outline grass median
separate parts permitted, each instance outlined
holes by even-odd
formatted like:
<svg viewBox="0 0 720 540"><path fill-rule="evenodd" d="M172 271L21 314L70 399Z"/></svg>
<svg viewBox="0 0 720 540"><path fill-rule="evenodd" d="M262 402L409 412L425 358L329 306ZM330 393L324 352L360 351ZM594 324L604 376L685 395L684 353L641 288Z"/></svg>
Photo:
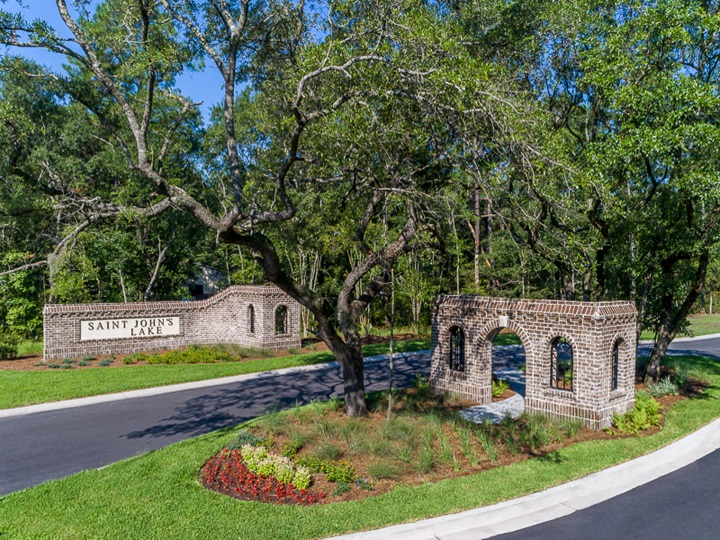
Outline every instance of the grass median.
<svg viewBox="0 0 720 540"><path fill-rule="evenodd" d="M0 498L0 533L12 538L226 539L237 538L257 539L315 538L372 528L466 510L531 493L583 476L644 454L672 442L720 416L720 364L715 360L699 357L673 357L672 361L683 363L714 382L704 395L678 403L667 413L663 430L649 436L585 442L566 447L550 454L469 476L409 487L401 487L382 495L361 500L307 507L275 505L237 500L205 489L197 482L197 475L204 462L234 438L237 428L221 430L97 470L89 471Z"/></svg>
<svg viewBox="0 0 720 540"><path fill-rule="evenodd" d="M125 367L113 367L79 370L62 370L22 371L0 370L0 409L16 407L69 399L217 378L330 362L335 360L331 352L324 351L281 357L212 364L149 365ZM407 352L427 349L431 344L426 340L396 341L394 348L396 352ZM365 357L387 353L389 347L385 342L363 346Z"/></svg>

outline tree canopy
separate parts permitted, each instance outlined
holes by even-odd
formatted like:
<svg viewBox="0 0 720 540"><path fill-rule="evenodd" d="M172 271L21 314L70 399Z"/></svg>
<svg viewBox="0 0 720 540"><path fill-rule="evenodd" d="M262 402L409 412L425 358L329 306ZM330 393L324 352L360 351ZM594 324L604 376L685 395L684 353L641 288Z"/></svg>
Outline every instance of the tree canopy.
<svg viewBox="0 0 720 540"><path fill-rule="evenodd" d="M347 414L365 414L361 334L388 314L381 298L394 272L398 277L398 311L416 330L427 321L432 297L443 292L588 300L631 299L641 313L638 332L647 327L658 333L647 376L656 378L668 344L716 283L719 192L718 4L696 1L427 2L422 0L346 2L183 0L56 0L55 7L65 27L56 31L43 19L28 20L16 11L0 11L0 41L8 47L0 63L1 275L0 322L4 330L29 337L39 335L44 302L128 301L186 297L188 279L212 266L227 283L273 282L304 306L304 326L326 342L342 365ZM214 70L223 80L208 122L177 82L183 72ZM65 56L65 68L53 70L22 57L26 48L42 48Z"/></svg>

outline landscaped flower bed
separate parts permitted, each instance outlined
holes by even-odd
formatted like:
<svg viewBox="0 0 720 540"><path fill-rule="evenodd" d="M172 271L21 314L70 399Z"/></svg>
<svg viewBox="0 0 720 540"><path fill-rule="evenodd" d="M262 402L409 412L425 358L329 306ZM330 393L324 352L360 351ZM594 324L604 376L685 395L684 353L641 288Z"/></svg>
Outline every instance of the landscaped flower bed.
<svg viewBox="0 0 720 540"><path fill-rule="evenodd" d="M311 492L306 489L298 489L291 483L284 483L272 476L265 476L251 472L243 461L241 451L237 449L230 450L226 449L212 457L205 465L201 472L201 482L209 489L241 499L276 503L299 504L312 504L323 501L325 495L321 492Z"/></svg>
<svg viewBox="0 0 720 540"><path fill-rule="evenodd" d="M461 418L457 413L471 404L455 396L431 395L427 381L419 380L414 388L396 392L392 420L386 421L387 393L375 393L367 397L371 412L367 418L349 418L343 414L341 401L335 400L268 414L239 432L237 441L207 462L200 475L202 483L209 488L242 499L280 503L303 504L346 501L384 493L402 485L413 485L472 474L537 456L548 455L569 444L596 439L622 438L641 433L646 435L660 430L661 412L674 403L682 396L658 396L659 404L644 391L638 392L638 407L626 415L617 417L618 426L601 432L582 428L579 422L554 420L538 414L525 414L514 420L507 416L498 426L488 422L478 425ZM306 481L301 485L294 481L298 470L307 472Z"/></svg>

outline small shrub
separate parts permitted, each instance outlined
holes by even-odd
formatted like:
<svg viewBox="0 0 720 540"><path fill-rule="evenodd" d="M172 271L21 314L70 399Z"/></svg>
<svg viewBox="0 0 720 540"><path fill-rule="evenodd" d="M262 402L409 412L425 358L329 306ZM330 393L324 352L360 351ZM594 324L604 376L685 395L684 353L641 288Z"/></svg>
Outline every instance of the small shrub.
<svg viewBox="0 0 720 540"><path fill-rule="evenodd" d="M564 432L566 438L572 438L576 436L580 431L582 427L582 422L579 420L566 420L561 423L561 428Z"/></svg>
<svg viewBox="0 0 720 540"><path fill-rule="evenodd" d="M72 369L73 367L74 366L70 363L63 363L61 366L62 369Z"/></svg>
<svg viewBox="0 0 720 540"><path fill-rule="evenodd" d="M0 331L0 360L5 360L18 357L18 350L20 343L19 337L6 333Z"/></svg>
<svg viewBox="0 0 720 540"><path fill-rule="evenodd" d="M169 365L182 364L215 363L220 362L234 362L236 358L226 352L209 347L205 347L193 345L185 349L180 349L164 353L149 355L138 353L131 355L136 361L144 360L149 364L171 364Z"/></svg>
<svg viewBox="0 0 720 540"><path fill-rule="evenodd" d="M658 398L667 395L677 395L679 390L678 384L675 383L671 378L666 376L656 383L652 383L647 386L647 392L654 398Z"/></svg>
<svg viewBox="0 0 720 540"><path fill-rule="evenodd" d="M90 365L90 363L88 361L84 360L80 360L77 365L81 367L85 367Z"/></svg>
<svg viewBox="0 0 720 540"><path fill-rule="evenodd" d="M357 477L357 473L353 467L347 462L342 460L338 460L325 465L323 472L325 472L328 481L335 482L341 482L352 483Z"/></svg>
<svg viewBox="0 0 720 540"><path fill-rule="evenodd" d="M334 495L339 496L351 491L351 489L350 484L349 484L345 482L339 482L333 492Z"/></svg>
<svg viewBox="0 0 720 540"><path fill-rule="evenodd" d="M295 468L293 464L289 462L281 462L276 465L275 477L283 484L290 484L294 480L295 474Z"/></svg>
<svg viewBox="0 0 720 540"><path fill-rule="evenodd" d="M636 402L634 408L622 415L613 414L613 425L620 431L634 435L646 429L660 424L661 416L659 412L660 405L648 392L638 391L634 394Z"/></svg>
<svg viewBox="0 0 720 540"><path fill-rule="evenodd" d="M55 363L51 363L46 366L50 369L57 369L61 367L60 364Z"/></svg>
<svg viewBox="0 0 720 540"><path fill-rule="evenodd" d="M293 479L292 484L295 488L302 490L308 489L312 483L312 475L309 469L302 466L298 466Z"/></svg>
<svg viewBox="0 0 720 540"><path fill-rule="evenodd" d="M62 361L63 364L70 365L74 363L74 360L71 358L64 358Z"/></svg>
<svg viewBox="0 0 720 540"><path fill-rule="evenodd" d="M356 485L361 489L368 491L370 491L374 490L374 486L371 482L364 478L358 478L356 481Z"/></svg>
<svg viewBox="0 0 720 540"><path fill-rule="evenodd" d="M298 453L305 446L306 438L302 435L295 435L283 448L281 451L281 455L286 456L284 457L294 458Z"/></svg>
<svg viewBox="0 0 720 540"><path fill-rule="evenodd" d="M230 449L240 448L246 445L250 445L255 446L260 444L264 440L243 429L239 429L237 437L234 443L229 446Z"/></svg>
<svg viewBox="0 0 720 540"><path fill-rule="evenodd" d="M88 363L96 359L96 357L92 356L83 356L81 359L81 361L85 362L89 362Z"/></svg>
<svg viewBox="0 0 720 540"><path fill-rule="evenodd" d="M510 388L509 384L506 380L502 379L499 380L494 378L491 382L492 390L492 395L495 399L499 397L506 391Z"/></svg>
<svg viewBox="0 0 720 540"><path fill-rule="evenodd" d="M133 364L141 362L146 362L150 363L149 360L152 357L157 355L150 355L146 353L141 352L137 352L123 358L123 363L128 364Z"/></svg>
<svg viewBox="0 0 720 540"><path fill-rule="evenodd" d="M541 414L523 414L520 419L518 437L521 443L526 447L532 450L537 450L548 444L553 440L559 438L553 435L553 425L549 418Z"/></svg>
<svg viewBox="0 0 720 540"><path fill-rule="evenodd" d="M687 385L690 380L691 376L691 372L681 365L674 366L671 380L678 388L682 388L683 386Z"/></svg>
<svg viewBox="0 0 720 540"><path fill-rule="evenodd" d="M357 473L353 467L347 462L343 460L330 461L320 459L314 456L308 456L296 459L296 464L306 467L313 472L326 474L327 480L333 482L343 482L352 483L357 477Z"/></svg>
<svg viewBox="0 0 720 540"><path fill-rule="evenodd" d="M415 395L418 399L425 400L429 399L432 396L429 378L416 374L415 380L413 384L415 391Z"/></svg>
<svg viewBox="0 0 720 540"><path fill-rule="evenodd" d="M112 364L113 360L109 358L107 359L101 360L98 365L102 367L106 367Z"/></svg>
<svg viewBox="0 0 720 540"><path fill-rule="evenodd" d="M301 351L299 348L295 347L292 347L288 349L288 352L292 355L297 355L301 353Z"/></svg>

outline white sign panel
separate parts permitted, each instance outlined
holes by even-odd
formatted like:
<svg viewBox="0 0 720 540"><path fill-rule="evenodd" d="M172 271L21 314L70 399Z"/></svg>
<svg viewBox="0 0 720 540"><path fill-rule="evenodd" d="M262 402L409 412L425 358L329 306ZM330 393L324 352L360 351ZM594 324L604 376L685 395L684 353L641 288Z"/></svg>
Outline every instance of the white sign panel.
<svg viewBox="0 0 720 540"><path fill-rule="evenodd" d="M179 317L149 317L147 318L121 319L105 319L85 321L81 321L80 341L145 337L180 335L180 322Z"/></svg>

